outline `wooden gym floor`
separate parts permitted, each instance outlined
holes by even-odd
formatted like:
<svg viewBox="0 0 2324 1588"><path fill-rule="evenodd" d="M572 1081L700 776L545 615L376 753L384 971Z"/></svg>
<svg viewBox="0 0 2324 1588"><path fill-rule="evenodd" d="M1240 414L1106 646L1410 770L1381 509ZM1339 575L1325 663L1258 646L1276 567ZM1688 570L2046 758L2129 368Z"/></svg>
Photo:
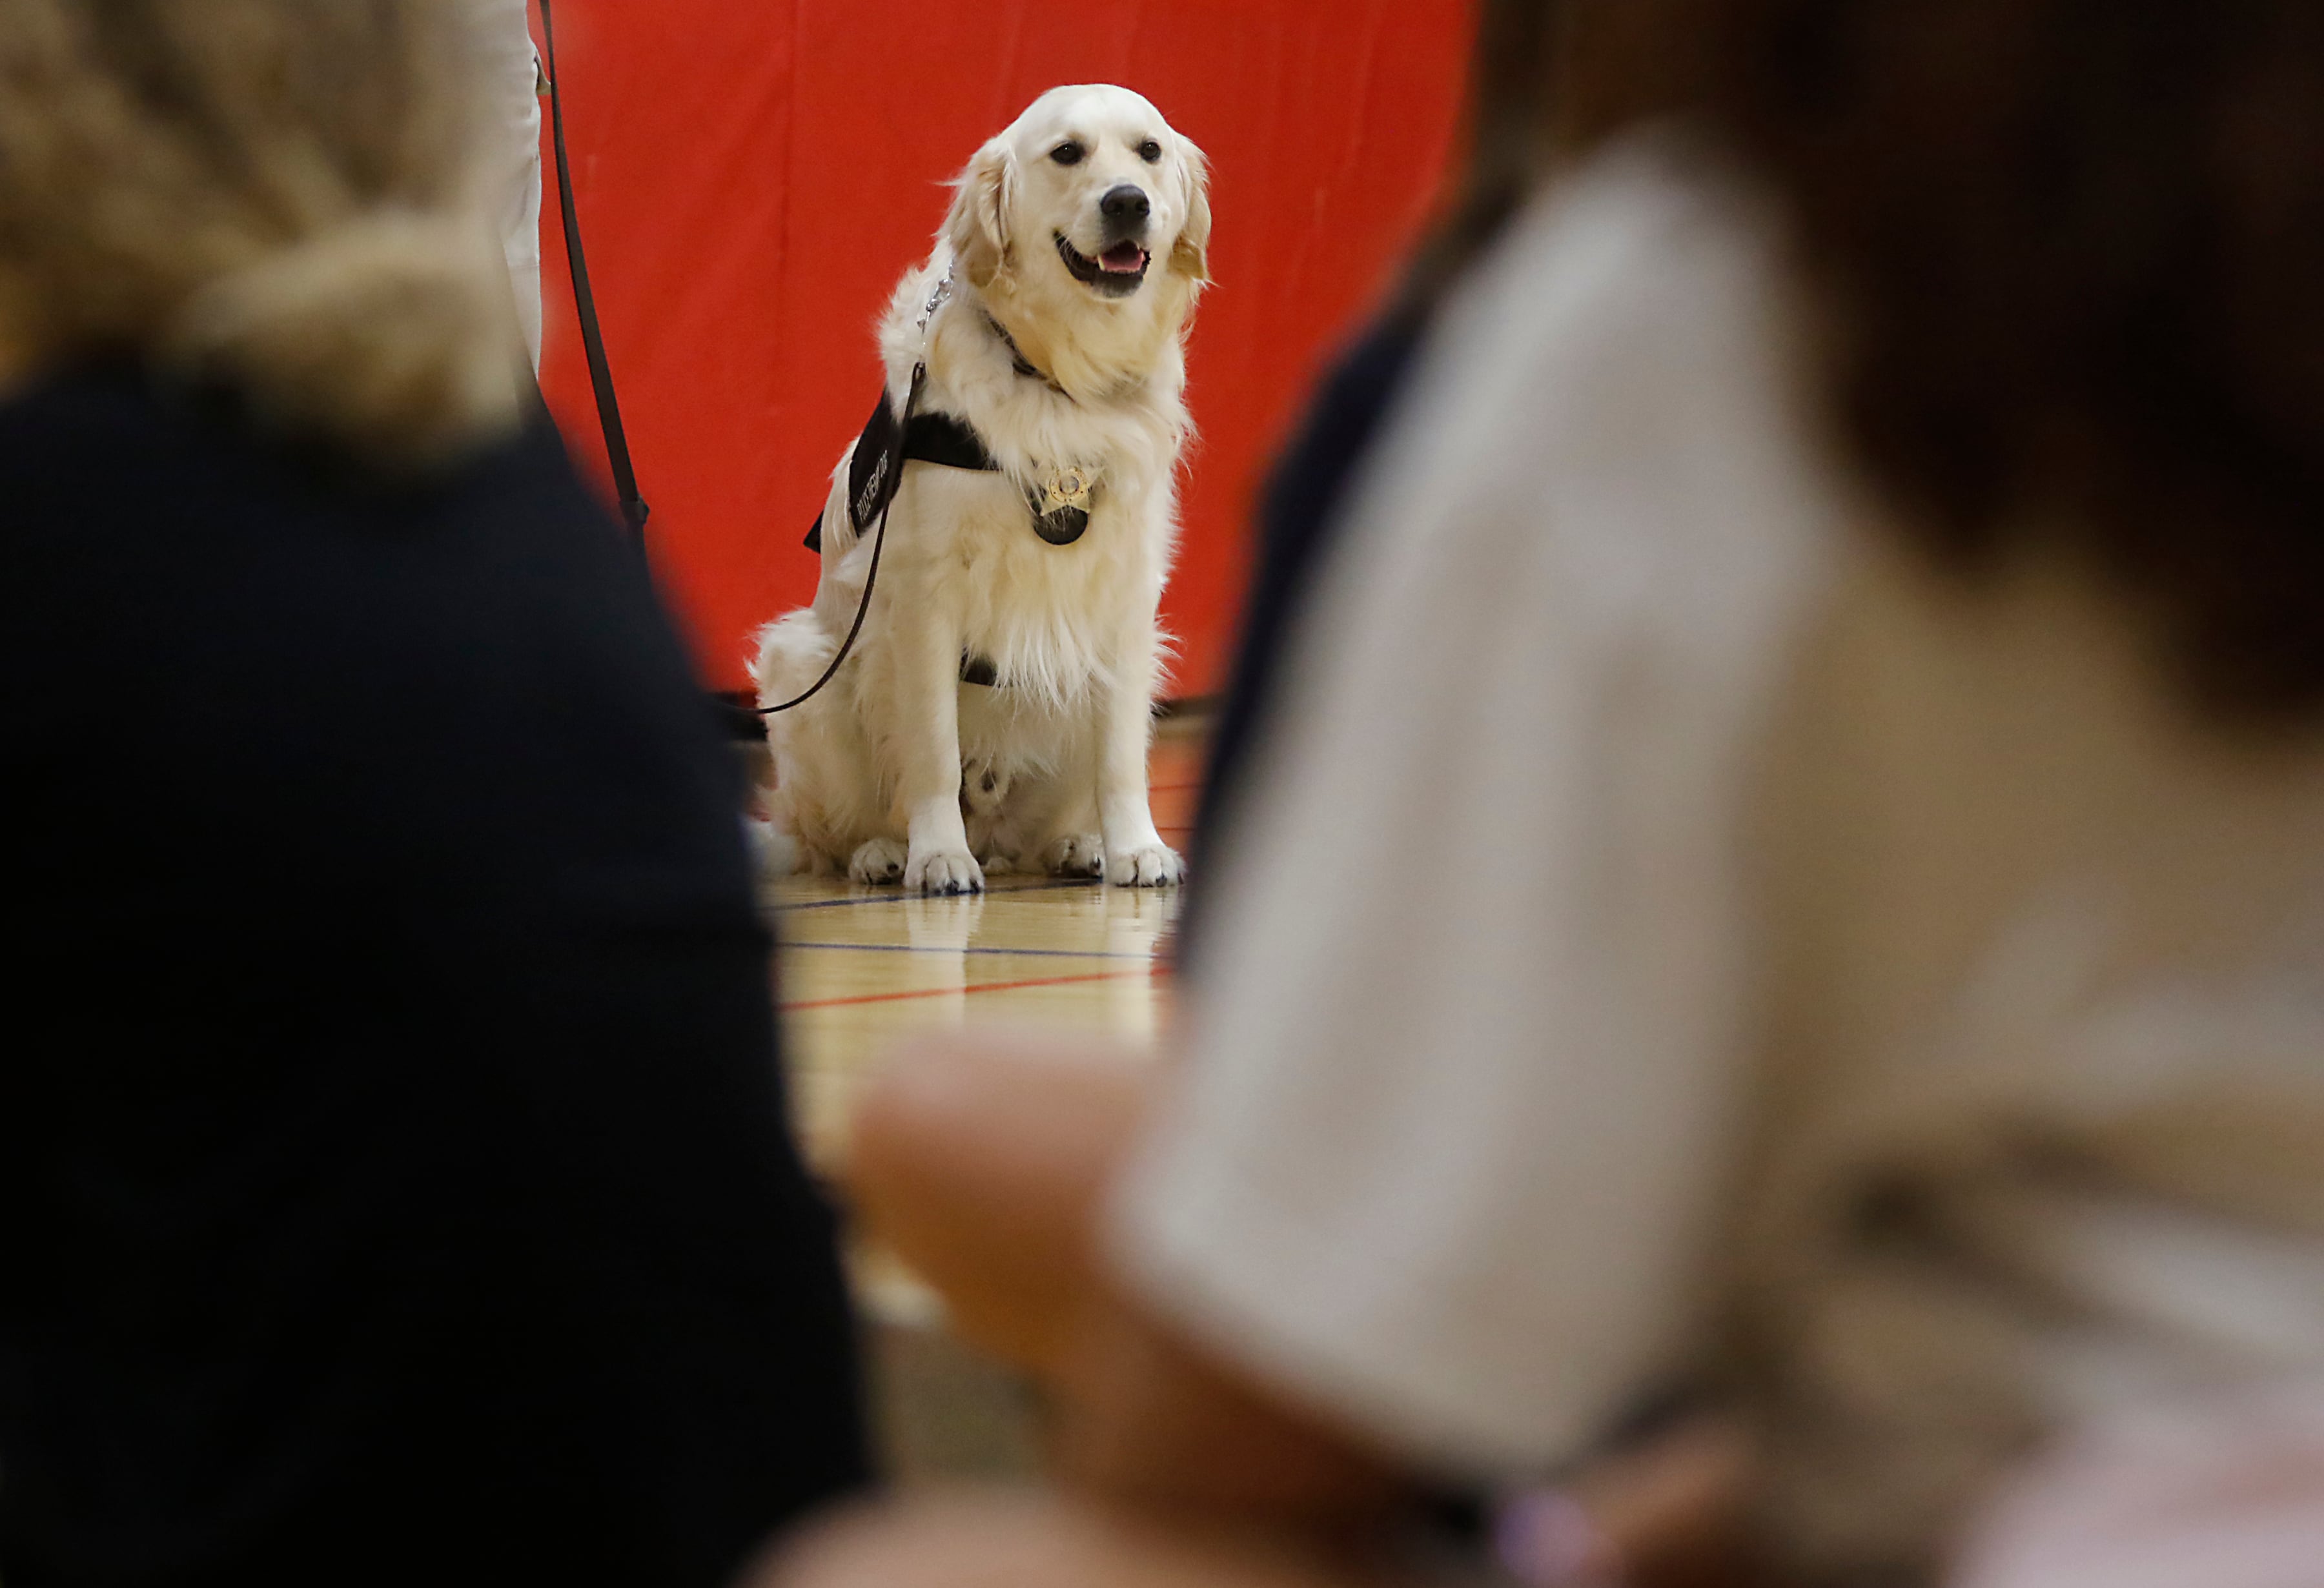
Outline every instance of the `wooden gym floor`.
<svg viewBox="0 0 2324 1588"><path fill-rule="evenodd" d="M828 1170L844 1150L844 1123L853 1096L898 1037L909 1032L983 1026L1066 1028L1148 1044L1167 1016L1169 996L1168 937L1179 908L1181 889L1134 890L1031 875L994 876L982 897L925 899L829 879L791 878L769 886L765 896L778 933L778 984L787 1062L810 1158ZM1150 771L1155 817L1165 841L1182 848L1188 839L1204 747L1198 730L1167 725L1157 740Z"/></svg>
<svg viewBox="0 0 2324 1588"><path fill-rule="evenodd" d="M899 1039L912 1032L989 1027L1077 1029L1147 1048L1167 1023L1171 1005L1170 939L1183 890L1132 890L1029 875L992 877L984 896L927 900L826 879L792 878L767 885L763 898L778 935L777 983L786 1057L799 1127L811 1161L827 1176L843 1164L850 1103ZM1038 1465L1036 1419L1025 1388L951 1340L938 1300L879 1251L858 1247L850 1254L859 1301L868 1325L874 1408L891 1477L902 1480L1020 1477ZM1149 768L1155 819L1165 841L1183 849L1188 839L1206 744L1199 725L1176 721L1158 732Z"/></svg>

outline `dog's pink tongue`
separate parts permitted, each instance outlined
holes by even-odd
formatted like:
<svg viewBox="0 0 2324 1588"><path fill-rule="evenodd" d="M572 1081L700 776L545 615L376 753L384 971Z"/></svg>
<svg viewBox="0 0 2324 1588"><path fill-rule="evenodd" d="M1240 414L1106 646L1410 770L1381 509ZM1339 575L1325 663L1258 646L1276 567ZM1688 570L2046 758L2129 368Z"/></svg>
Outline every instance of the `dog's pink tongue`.
<svg viewBox="0 0 2324 1588"><path fill-rule="evenodd" d="M1107 272L1118 273L1132 273L1142 268L1146 259L1145 251L1134 244L1123 243L1107 250L1100 255L1100 263Z"/></svg>

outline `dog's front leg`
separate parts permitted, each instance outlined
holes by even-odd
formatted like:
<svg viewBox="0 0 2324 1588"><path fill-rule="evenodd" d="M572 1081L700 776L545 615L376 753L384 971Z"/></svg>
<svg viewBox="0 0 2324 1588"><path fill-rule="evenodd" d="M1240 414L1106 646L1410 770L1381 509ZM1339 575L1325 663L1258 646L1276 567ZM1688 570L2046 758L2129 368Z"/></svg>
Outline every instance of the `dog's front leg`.
<svg viewBox="0 0 2324 1588"><path fill-rule="evenodd" d="M902 882L906 891L937 895L982 892L983 873L970 851L961 805L962 762L957 716L961 645L957 625L933 605L923 620L904 625L898 637L898 792L906 814L908 854Z"/></svg>
<svg viewBox="0 0 2324 1588"><path fill-rule="evenodd" d="M1151 611L1130 652L1120 659L1103 708L1099 756L1098 798L1108 880L1118 886L1156 886L1183 882L1185 866L1177 854L1163 843L1152 821L1148 771L1154 699L1158 676L1157 631Z"/></svg>

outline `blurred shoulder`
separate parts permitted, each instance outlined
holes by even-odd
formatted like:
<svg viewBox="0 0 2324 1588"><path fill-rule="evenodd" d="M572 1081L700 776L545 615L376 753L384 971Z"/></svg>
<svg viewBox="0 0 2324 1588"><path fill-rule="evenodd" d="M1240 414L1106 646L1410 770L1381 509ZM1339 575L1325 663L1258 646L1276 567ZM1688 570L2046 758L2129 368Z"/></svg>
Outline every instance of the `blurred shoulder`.
<svg viewBox="0 0 2324 1588"><path fill-rule="evenodd" d="M1431 540L1408 554L1471 561L1556 589L1560 602L1684 620L1705 604L1731 609L1750 592L1795 591L1831 544L1844 497L1802 377L1800 298L1785 265L1782 226L1748 180L1683 129L1666 126L1620 138L1559 179L1532 202L1444 304L1428 337L1399 429L1373 475L1370 511L1397 538Z"/></svg>
<svg viewBox="0 0 2324 1588"><path fill-rule="evenodd" d="M1785 383L1793 316L1779 261L1778 229L1748 180L1682 129L1666 126L1620 138L1553 182L1521 213L1446 303L1432 337L1426 376L1440 401L1477 411L1497 404L1500 418L1481 427L1499 441L1522 434L1528 455L1555 457L1579 447L1600 449L1629 434L1640 442L1682 435L1705 416L1668 402L1688 389L1734 395ZM1610 462L1630 447L1595 456Z"/></svg>
<svg viewBox="0 0 2324 1588"><path fill-rule="evenodd" d="M387 527L456 526L521 535L548 526L576 544L617 549L624 538L577 478L553 427L544 420L439 468L393 476L362 468L319 445L272 439L248 424L228 393L170 389L125 361L59 372L0 396L0 480L29 531L50 520L41 508L65 508L76 541L95 542L105 527L174 542L221 528L213 519L257 531L295 524L309 543L335 528L370 536Z"/></svg>

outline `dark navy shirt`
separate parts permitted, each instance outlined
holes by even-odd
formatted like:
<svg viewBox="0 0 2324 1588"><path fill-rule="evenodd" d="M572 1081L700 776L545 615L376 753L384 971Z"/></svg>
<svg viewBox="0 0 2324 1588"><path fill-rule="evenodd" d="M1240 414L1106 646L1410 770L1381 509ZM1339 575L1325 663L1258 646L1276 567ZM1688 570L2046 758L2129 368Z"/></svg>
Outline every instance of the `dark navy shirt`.
<svg viewBox="0 0 2324 1588"><path fill-rule="evenodd" d="M545 426L434 485L392 490L168 404L126 374L73 378L0 406L6 573L0 589L8 900L18 946L0 1099L0 1574L8 1588L72 1584L718 1584L771 1528L864 1477L850 1327L826 1214L792 1149L732 756L629 540L590 501Z"/></svg>

